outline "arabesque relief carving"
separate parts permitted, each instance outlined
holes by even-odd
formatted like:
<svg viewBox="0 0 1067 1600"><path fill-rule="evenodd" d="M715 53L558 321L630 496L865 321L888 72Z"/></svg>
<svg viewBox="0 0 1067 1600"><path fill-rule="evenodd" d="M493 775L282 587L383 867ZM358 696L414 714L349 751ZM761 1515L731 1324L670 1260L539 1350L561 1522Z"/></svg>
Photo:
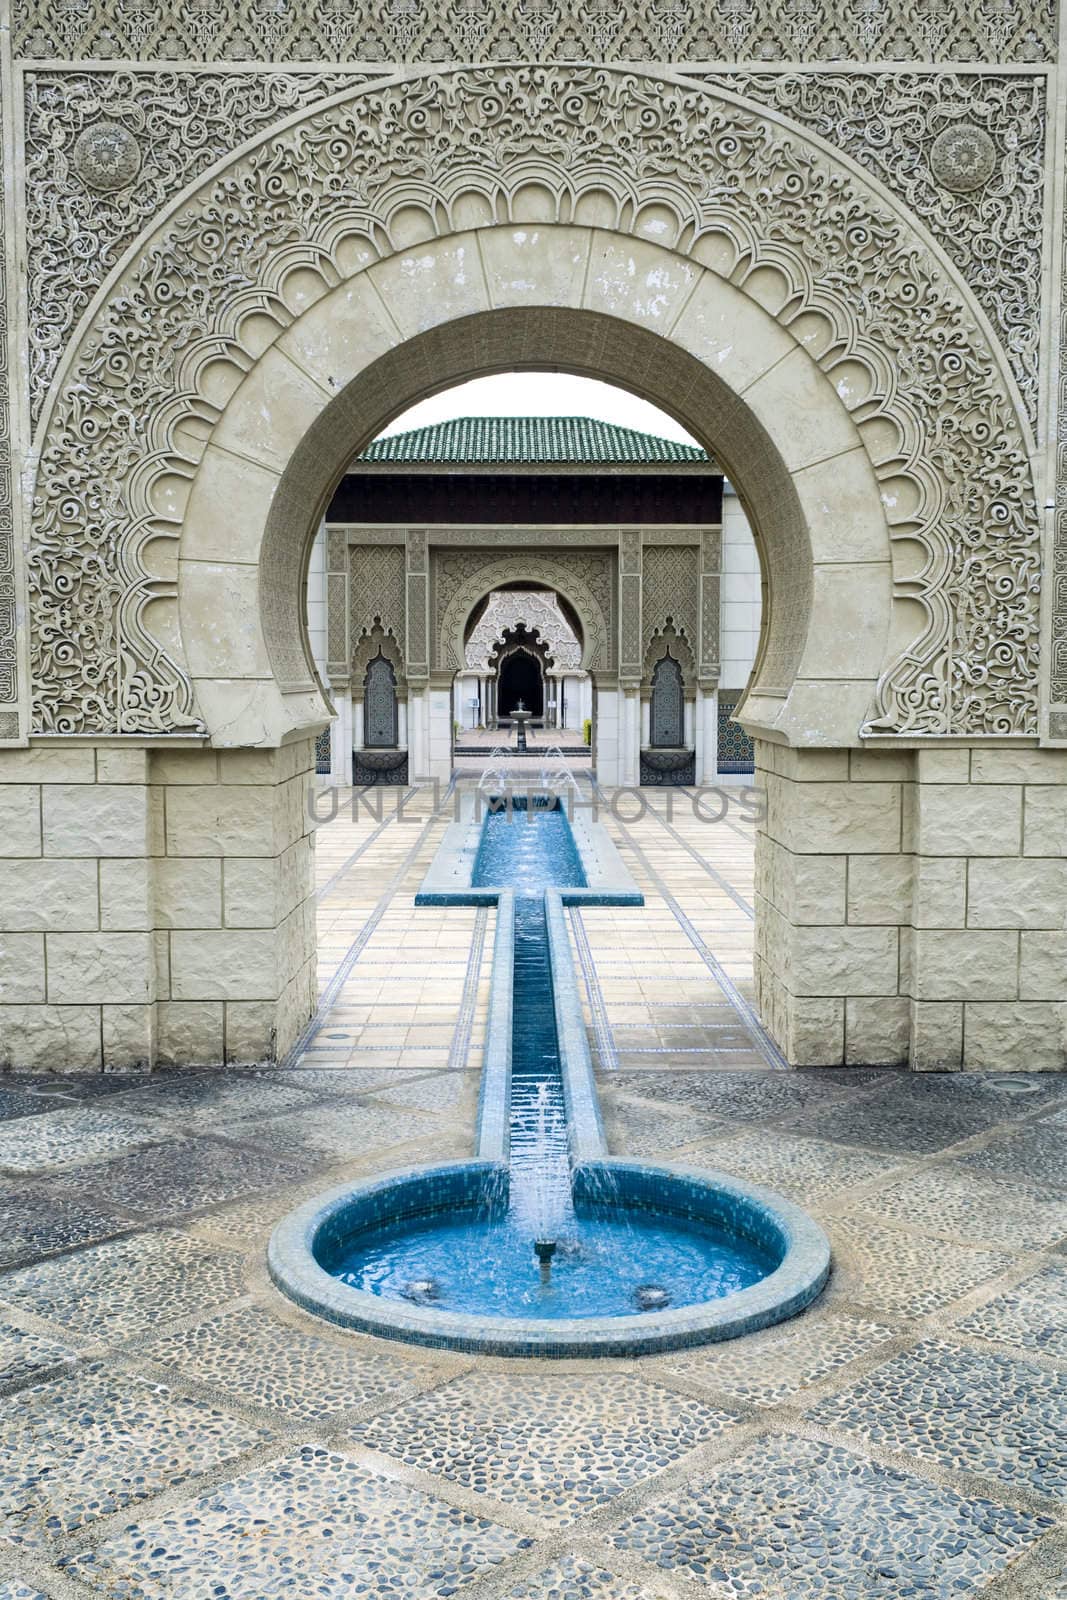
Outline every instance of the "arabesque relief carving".
<svg viewBox="0 0 1067 1600"><path fill-rule="evenodd" d="M0 740L17 740L20 732L18 666L14 509L11 440L11 422L7 332L8 320L6 252L0 248ZM4 165L6 150L0 148L0 197L4 192Z"/></svg>
<svg viewBox="0 0 1067 1600"><path fill-rule="evenodd" d="M486 608L467 641L463 664L469 671L490 671L490 659L507 633L521 626L535 634L544 644L552 665L557 670L579 670L581 661L581 645L560 608L555 593L540 591L502 591L491 594Z"/></svg>
<svg viewBox="0 0 1067 1600"><path fill-rule="evenodd" d="M34 642L37 727L50 731L148 731L195 726L196 708L180 661L148 631L144 609L174 588L143 561L145 543L181 531L157 485L194 476L197 454L183 416L203 435L220 413L199 377L208 359L243 374L254 356L241 342L240 310L256 305L259 337L272 317L281 331L290 317L277 283L297 264L330 286L346 273L341 241L362 238L376 255L393 250L388 218L403 201L444 233L461 191L477 191L505 221L511 195L537 168L566 222L583 190L614 194L620 231L652 203L672 222L662 244L683 251L711 237L737 288L771 262L794 286L779 319L787 325L814 310L834 331L818 359L832 381L837 367L864 374L865 392L851 402L858 422L879 425L878 475L898 486L908 503L907 521L897 527L924 552L924 561L902 590L923 606L927 625L884 676L872 729L889 733L1018 733L1036 727L1039 560L1038 525L1025 443L995 350L976 325L969 300L899 211L891 211L846 170L758 113L699 86L611 69L518 67L432 74L366 90L262 140L199 190L148 242L85 335L55 406L40 462L31 568L37 627ZM116 383L129 402L115 414Z"/></svg>
<svg viewBox="0 0 1067 1600"><path fill-rule="evenodd" d="M646 659L651 642L657 635L666 634L671 623L675 634L684 636L694 657L699 647L699 560L696 546L648 546L644 549L642 610L643 628L643 652Z"/></svg>
<svg viewBox="0 0 1067 1600"><path fill-rule="evenodd" d="M244 141L302 107L362 81L350 72L242 73L109 71L29 73L25 86L26 213L31 409L35 420L63 351L94 293L126 248L191 181Z"/></svg>
<svg viewBox="0 0 1067 1600"><path fill-rule="evenodd" d="M1031 76L951 73L745 72L716 74L707 80L770 106L822 136L876 176L928 227L965 277L1002 342L1033 423L1038 409L1046 114L1045 79Z"/></svg>
<svg viewBox="0 0 1067 1600"><path fill-rule="evenodd" d="M711 0L701 7L684 0L658 0L644 7L627 0L455 0L436 8L411 0L322 0L305 7L292 0L96 0L15 0L13 30L16 53L31 58L268 61L349 60L362 62L483 63L521 59L569 61L927 60L1038 62L1054 58L1056 17L1050 0L797 0Z"/></svg>
<svg viewBox="0 0 1067 1600"><path fill-rule="evenodd" d="M1059 326L1059 382L1055 407L1056 429L1056 475L1051 567L1052 598L1051 613L1051 660L1049 668L1049 698L1054 707L1049 716L1049 736L1055 739L1067 741L1067 174L1064 180L1064 209L1062 221Z"/></svg>

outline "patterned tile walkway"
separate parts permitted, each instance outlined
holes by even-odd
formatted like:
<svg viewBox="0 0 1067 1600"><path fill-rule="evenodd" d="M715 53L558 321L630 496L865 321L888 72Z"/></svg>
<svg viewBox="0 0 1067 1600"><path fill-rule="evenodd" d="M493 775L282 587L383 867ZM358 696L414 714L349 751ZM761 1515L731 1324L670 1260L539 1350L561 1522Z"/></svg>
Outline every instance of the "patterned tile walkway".
<svg viewBox="0 0 1067 1600"><path fill-rule="evenodd" d="M751 1017L751 825L738 804L714 826L677 804L674 816L604 817L647 899L645 910L584 909L569 920L613 1150L720 1168L780 1188L816 1213L830 1232L836 1268L827 1294L804 1317L741 1342L642 1360L519 1364L409 1349L345 1333L302 1314L270 1287L263 1250L273 1222L305 1196L352 1176L469 1151L487 1007L493 911L413 909L412 897L449 818L418 793L401 816L344 810L319 833L321 985L330 1002L293 1063L268 1071L131 1080L4 1080L0 1096L0 1600L349 1600L350 1596L500 1600L1067 1600L1063 1394L1067 1356L1067 1081L936 1078L867 1071L773 1071Z"/></svg>

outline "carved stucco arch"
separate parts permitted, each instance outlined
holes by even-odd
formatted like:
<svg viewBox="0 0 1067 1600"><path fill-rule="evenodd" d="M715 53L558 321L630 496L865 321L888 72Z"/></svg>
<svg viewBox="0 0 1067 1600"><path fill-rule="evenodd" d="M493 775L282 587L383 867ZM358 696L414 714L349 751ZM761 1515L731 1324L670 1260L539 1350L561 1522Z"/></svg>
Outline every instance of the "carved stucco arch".
<svg viewBox="0 0 1067 1600"><path fill-rule="evenodd" d="M206 727L216 739L267 743L321 719L323 706L292 618L312 527L337 475L323 431L344 421L349 452L411 400L475 371L556 363L619 381L670 409L723 457L761 536L772 605L748 721L798 742L853 742L863 724L891 733L1012 733L1036 727L1039 542L1025 431L1001 354L959 274L877 185L812 137L720 90L632 71L561 67L430 72L347 94L269 134L182 200L113 275L65 368L43 439L30 567L37 725L42 731L147 732ZM447 365L449 339L461 325L478 358ZM845 643L827 621L859 600ZM890 625L890 560L895 561L896 603Z"/></svg>
<svg viewBox="0 0 1067 1600"><path fill-rule="evenodd" d="M450 599L442 618L437 646L439 666L445 670L460 670L464 664L466 631L471 615L482 600L495 589L517 583L543 584L563 595L577 613L582 629L581 669L605 674L612 668L611 619L592 590L564 553L556 556L537 551L526 554L487 559L484 565L476 569Z"/></svg>
<svg viewBox="0 0 1067 1600"><path fill-rule="evenodd" d="M498 642L515 626L524 625L543 646L556 668L580 671L582 643L564 614L550 602L551 596L545 591L506 591L504 602L494 614L491 595L486 612L476 622L464 644L464 663L468 671L488 670Z"/></svg>
<svg viewBox="0 0 1067 1600"><path fill-rule="evenodd" d="M402 651L395 637L378 622L362 633L353 645L351 660L351 692L357 696L362 696L369 663L380 653L393 666L396 682L397 701L407 701L408 688Z"/></svg>
<svg viewBox="0 0 1067 1600"><path fill-rule="evenodd" d="M682 670L683 682L686 696L695 695L697 684L697 670L695 654L685 631L677 628L671 621L662 628L657 629L649 641L645 651L642 673L641 692L647 697L651 692L654 669L659 660L669 651L679 663Z"/></svg>

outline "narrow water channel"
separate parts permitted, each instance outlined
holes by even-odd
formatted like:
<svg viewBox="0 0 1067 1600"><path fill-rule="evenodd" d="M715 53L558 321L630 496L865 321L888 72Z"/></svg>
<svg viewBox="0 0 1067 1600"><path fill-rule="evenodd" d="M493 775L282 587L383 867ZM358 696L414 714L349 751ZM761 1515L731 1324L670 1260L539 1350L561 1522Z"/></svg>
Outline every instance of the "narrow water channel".
<svg viewBox="0 0 1067 1600"><path fill-rule="evenodd" d="M560 1319L613 1316L715 1299L753 1284L769 1270L769 1262L745 1241L713 1232L680 1216L664 1217L614 1204L609 1193L600 1204L575 1206L572 1192L565 1099L557 1032L545 889L585 887L585 876L565 811L513 807L488 814L484 823L471 886L513 890L515 898L509 1201L506 1214L439 1213L364 1232L330 1269L348 1285L376 1294L483 1315ZM541 1259L539 1245L552 1246L548 1259Z"/></svg>
<svg viewBox="0 0 1067 1600"><path fill-rule="evenodd" d="M486 818L472 880L473 886L511 887L515 894L512 1065L510 1120L510 1207L515 1223L529 1236L559 1238L573 1218L567 1137L567 1124L557 1036L544 892L546 887L583 887L586 881L565 813L558 809L516 809L491 813Z"/></svg>

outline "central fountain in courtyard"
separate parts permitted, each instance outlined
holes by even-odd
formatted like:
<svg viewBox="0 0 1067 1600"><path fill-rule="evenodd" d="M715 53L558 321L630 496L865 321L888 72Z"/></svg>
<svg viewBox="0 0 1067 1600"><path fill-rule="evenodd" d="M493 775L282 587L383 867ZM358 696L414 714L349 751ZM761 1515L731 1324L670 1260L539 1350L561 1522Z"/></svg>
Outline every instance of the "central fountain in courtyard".
<svg viewBox="0 0 1067 1600"><path fill-rule="evenodd" d="M447 1347L522 1355L632 1354L737 1336L796 1313L818 1295L829 1270L829 1247L821 1228L790 1202L717 1173L609 1159L570 950L564 904L642 903L604 831L584 818L573 827L557 799L545 795L491 805L487 815L452 825L418 897L420 903L497 905L492 988L475 1160L396 1173L313 1200L279 1225L270 1243L269 1264L276 1283L300 1304L332 1320L383 1335Z"/></svg>

